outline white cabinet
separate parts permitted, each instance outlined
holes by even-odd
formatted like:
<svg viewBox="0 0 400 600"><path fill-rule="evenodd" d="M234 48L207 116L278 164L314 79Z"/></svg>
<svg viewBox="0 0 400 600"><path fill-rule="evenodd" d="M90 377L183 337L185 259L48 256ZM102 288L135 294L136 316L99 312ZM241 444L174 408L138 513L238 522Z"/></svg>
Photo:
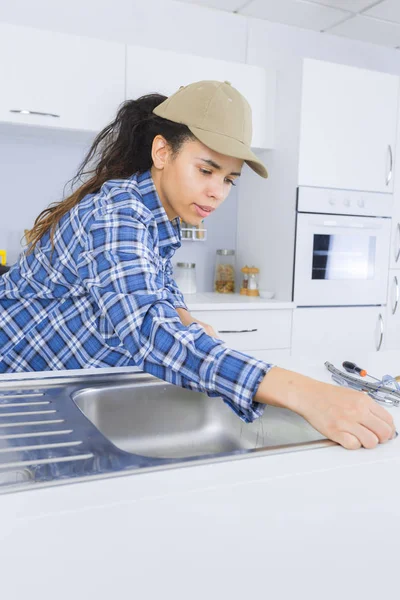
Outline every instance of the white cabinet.
<svg viewBox="0 0 400 600"><path fill-rule="evenodd" d="M295 309L293 316L292 347L292 356L319 356L323 362L332 356L339 355L345 360L352 360L352 356L361 352L365 353L377 351L383 349L388 327L385 318L385 307L320 307L314 308Z"/></svg>
<svg viewBox="0 0 400 600"><path fill-rule="evenodd" d="M388 74L305 58L303 68L300 144L299 157L299 185L385 192L391 192L393 188L393 170L396 140L396 132L399 77Z"/></svg>
<svg viewBox="0 0 400 600"><path fill-rule="evenodd" d="M290 347L286 349L278 349L256 350L250 349L245 351L245 353L255 358L263 361L267 363L271 363L279 366L281 362L286 360L291 356L291 352Z"/></svg>
<svg viewBox="0 0 400 600"><path fill-rule="evenodd" d="M390 269L400 269L400 160L397 160L395 164L394 175L394 191L393 198L394 202L393 206L390 253ZM397 148L400 148L400 107L399 107L397 131Z"/></svg>
<svg viewBox="0 0 400 600"><path fill-rule="evenodd" d="M385 350L400 350L400 274L400 270L390 270L389 273L388 296L388 303L386 309L386 325L385 346Z"/></svg>
<svg viewBox="0 0 400 600"><path fill-rule="evenodd" d="M117 43L3 24L0 24L0 54L2 58L0 64L1 93L0 98L0 121L72 129L100 131L114 117L120 103L124 100L125 86L125 45ZM12 112L22 110L30 113Z"/></svg>
<svg viewBox="0 0 400 600"><path fill-rule="evenodd" d="M260 67L168 51L154 49L135 46L127 46L127 98L135 98L148 93L160 93L168 96L177 91L179 87L199 80L213 80L228 81L244 95L252 107L253 119L253 135L252 146L258 148L273 148L274 141L275 72Z"/></svg>
<svg viewBox="0 0 400 600"><path fill-rule="evenodd" d="M390 256L390 265L391 269L400 269L400 194L396 193L394 196L394 208L392 220L391 231Z"/></svg>
<svg viewBox="0 0 400 600"><path fill-rule="evenodd" d="M217 333L219 338L225 341L228 347L245 353L268 362L279 362L279 359L289 356L291 339L292 315L293 311L289 309L257 310L216 310L190 311L193 317L212 326Z"/></svg>

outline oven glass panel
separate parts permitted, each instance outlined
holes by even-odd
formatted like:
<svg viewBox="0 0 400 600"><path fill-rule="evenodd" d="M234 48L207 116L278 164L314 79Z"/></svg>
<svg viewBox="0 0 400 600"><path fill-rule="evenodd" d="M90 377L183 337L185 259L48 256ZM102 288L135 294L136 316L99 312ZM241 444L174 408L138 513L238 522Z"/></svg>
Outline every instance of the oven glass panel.
<svg viewBox="0 0 400 600"><path fill-rule="evenodd" d="M376 237L363 234L352 233L351 235L347 234L334 234L330 235L320 234L314 234L312 270L312 279L335 280L356 279L365 280L374 278L375 270L376 242Z"/></svg>

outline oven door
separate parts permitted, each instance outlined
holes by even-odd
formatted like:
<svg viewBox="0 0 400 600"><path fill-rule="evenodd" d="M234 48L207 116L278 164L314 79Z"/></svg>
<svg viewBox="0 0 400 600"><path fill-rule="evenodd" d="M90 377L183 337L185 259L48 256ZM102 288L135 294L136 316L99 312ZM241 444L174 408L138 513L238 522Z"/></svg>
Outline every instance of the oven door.
<svg viewBox="0 0 400 600"><path fill-rule="evenodd" d="M337 215L297 213L297 224L293 298L297 306L369 305L386 304L387 289L391 220L387 218L361 217Z"/></svg>

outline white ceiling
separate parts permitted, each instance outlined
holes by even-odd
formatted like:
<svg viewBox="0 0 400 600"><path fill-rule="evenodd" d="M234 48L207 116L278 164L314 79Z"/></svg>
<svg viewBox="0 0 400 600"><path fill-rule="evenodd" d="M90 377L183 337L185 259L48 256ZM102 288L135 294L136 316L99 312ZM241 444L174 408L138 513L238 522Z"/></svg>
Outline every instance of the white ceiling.
<svg viewBox="0 0 400 600"><path fill-rule="evenodd" d="M293 26L345 37L390 47L400 48L400 0L231 0L179 0L183 2L205 6L212 8Z"/></svg>

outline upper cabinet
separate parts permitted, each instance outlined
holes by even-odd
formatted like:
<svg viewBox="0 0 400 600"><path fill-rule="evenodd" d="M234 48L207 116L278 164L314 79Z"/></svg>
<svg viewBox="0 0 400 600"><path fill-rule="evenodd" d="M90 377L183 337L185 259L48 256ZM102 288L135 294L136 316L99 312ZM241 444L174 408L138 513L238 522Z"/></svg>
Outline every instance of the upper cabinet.
<svg viewBox="0 0 400 600"><path fill-rule="evenodd" d="M120 103L124 100L125 88L125 45L101 40L8 25L0 24L0 79L2 83L0 99L0 121L62 128L100 131L114 116Z"/></svg>
<svg viewBox="0 0 400 600"><path fill-rule="evenodd" d="M393 173L395 154L399 78L388 74L309 59L305 59L303 66L300 143L299 154L299 185L384 192L393 192Z"/></svg>
<svg viewBox="0 0 400 600"><path fill-rule="evenodd" d="M213 80L228 81L245 96L252 108L253 120L253 130L252 147L257 148L274 148L274 117L276 76L274 71L264 69L260 67L184 54L174 52L134 46L127 46L127 98L136 98L145 94L157 92L168 96L177 91L180 87L196 81L205 80Z"/></svg>

